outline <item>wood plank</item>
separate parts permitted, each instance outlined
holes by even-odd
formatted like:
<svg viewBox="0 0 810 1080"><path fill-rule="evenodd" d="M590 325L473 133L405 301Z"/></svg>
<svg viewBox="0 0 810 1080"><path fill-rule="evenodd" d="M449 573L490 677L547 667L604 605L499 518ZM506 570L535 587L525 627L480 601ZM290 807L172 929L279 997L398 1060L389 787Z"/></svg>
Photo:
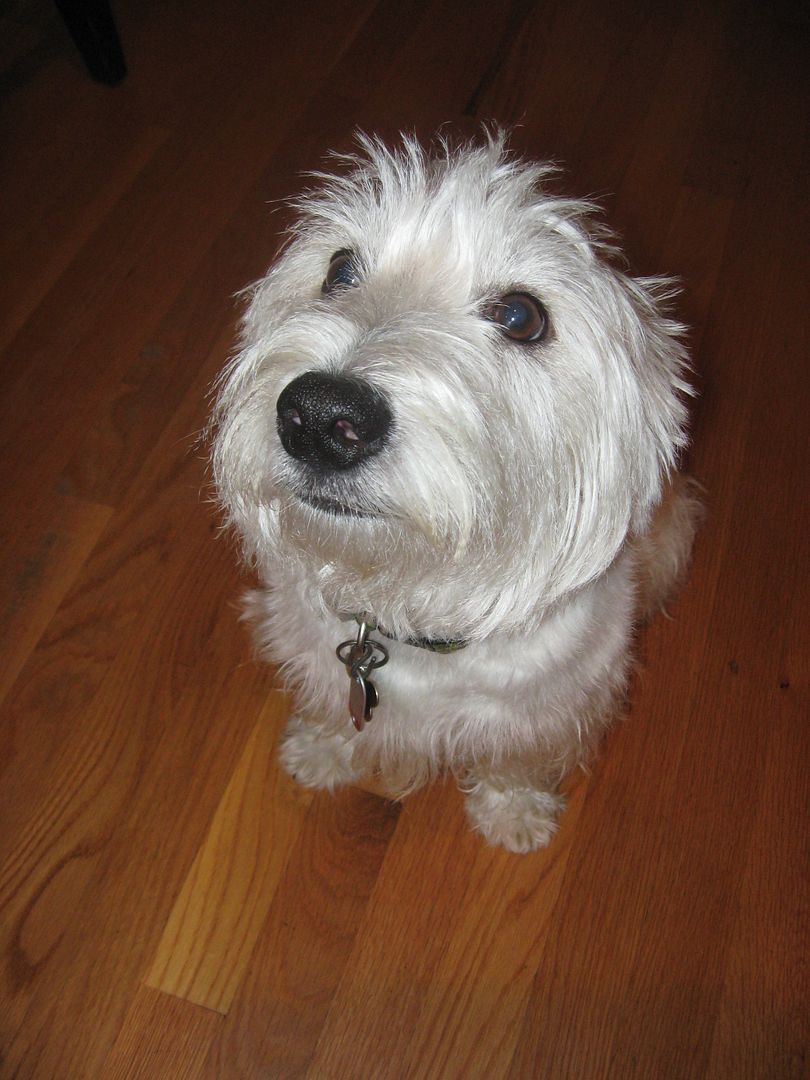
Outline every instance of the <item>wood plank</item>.
<svg viewBox="0 0 810 1080"><path fill-rule="evenodd" d="M312 796L284 774L275 761L275 744L288 708L287 698L279 692L270 696L266 712L261 715L232 776L203 843L173 909L145 984L222 1014L227 1013L245 973L258 936L291 852L298 840L306 808Z"/></svg>
<svg viewBox="0 0 810 1080"><path fill-rule="evenodd" d="M163 677L158 681L140 649L135 651L127 678L112 677L92 707L95 721L120 715L122 693L128 697L145 678L153 688L141 702L141 715L129 714L130 729L118 743L107 733L106 757L95 760L86 778L68 775L59 796L66 807L49 814L43 807L39 858L30 866L20 860L20 884L2 913L12 939L3 959L8 973L17 976L3 1005L5 1067L21 1075L95 1077L111 1046L143 974L154 955L177 896L269 689L265 673L253 666L211 676L211 655L206 650L175 701L171 686L177 667L163 662ZM53 864L78 868L72 880L58 881L50 892L39 880L56 880ZM169 619L159 643L166 644L177 631ZM229 721L223 725L219 711L209 709L212 693ZM81 956L82 978L75 978L76 956ZM225 642L215 634L216 649L225 650ZM40 903L48 904L40 918Z"/></svg>
<svg viewBox="0 0 810 1080"><path fill-rule="evenodd" d="M578 824L588 787L588 776L580 770L563 785L568 802L552 847L529 858L516 858L480 844L476 851L468 896L456 909L456 923L427 988L418 1023L401 1049L408 1076L456 1078L463 1080L504 1076L512 1059L534 974L554 922L556 905L571 851L578 841Z"/></svg>
<svg viewBox="0 0 810 1080"><path fill-rule="evenodd" d="M0 774L0 793L23 819L36 817L35 807L61 789L60 771L75 752L83 762L90 746L103 747L107 739L90 725L91 740L83 726L87 710L118 659L142 634L157 631L165 617L166 582L183 585L178 572L189 556L180 539L203 554L203 565L209 566L217 551L211 546L212 522L198 499L203 482L201 461L187 453L183 437L200 420L202 390L209 380L203 375L143 468L139 484L131 490L128 506L111 518L102 541L98 543L29 658L5 704L5 715L15 719L14 732L19 767ZM223 550L222 583L236 589L237 570L228 563ZM115 718L101 715L101 723L114 730ZM56 709L63 723L54 729L50 717ZM6 854L9 837L0 836L0 852ZM187 671L195 658L180 656ZM197 602L206 605L202 593Z"/></svg>
<svg viewBox="0 0 810 1080"><path fill-rule="evenodd" d="M221 1023L221 1017L216 1013L143 986L137 992L120 1032L99 1074L107 1080L194 1080L198 1077L210 1045Z"/></svg>
<svg viewBox="0 0 810 1080"><path fill-rule="evenodd" d="M810 709L807 662L810 643L802 656L789 646L783 658L782 677L769 687L769 734L756 816L747 846L747 856L723 974L723 987L706 1070L708 1076L736 1077L749 1075L765 1078L802 1078L806 1076L806 1050L808 1034L807 1003L810 998L810 981L802 959L807 949L807 868L810 864L810 844L795 808L810 806L810 773L806 752L806 722ZM798 628L796 639L807 636L805 628Z"/></svg>
<svg viewBox="0 0 810 1080"><path fill-rule="evenodd" d="M757 406L748 423L748 459L737 512L738 535L747 530L755 557L743 563L752 579L744 585L753 602L735 606L742 624L752 628L734 648L731 679L743 713L751 716L743 735L760 748L761 782L751 794L756 814L745 843L745 859L730 929L722 991L707 1067L709 1076L801 1077L805 1075L810 989L806 962L808 929L807 882L810 853L806 816L810 801L810 765L807 752L807 719L810 715L810 589L807 499L794 497L806 484L809 439L810 391L806 370L810 333L805 315L810 284L810 265L791 260L786 249L794 243L806 251L810 246L810 214L804 194L804 167L791 174L769 169L768 183L775 183L784 216L781 236L786 248L775 270L777 303L771 326L778 353L774 366L770 359L760 368L755 397ZM808 97L804 96L798 117L791 117L793 70L787 64L781 76L781 111L784 123L808 124ZM779 555L773 554L773 521L779 521Z"/></svg>
<svg viewBox="0 0 810 1080"><path fill-rule="evenodd" d="M472 871L471 854L480 843L470 832L461 812L460 797L448 801L452 792L443 785L435 785L409 799L380 872L355 949L331 1005L305 1076L314 1078L358 1074L383 1078L402 1073L401 1047L415 1027L435 969L455 925L456 909L468 894ZM433 874L421 872L424 867L441 867L443 886L438 898ZM441 823L441 827L426 831L427 822Z"/></svg>
<svg viewBox="0 0 810 1080"><path fill-rule="evenodd" d="M726 69L717 70L717 58L728 13L726 3L687 5L687 15L674 31L668 53L662 58L652 92L644 96L644 107L637 127L632 133L633 144L625 148L623 170L611 190L616 194L607 200L612 224L625 238L626 252L636 273L676 275L680 272L679 266L670 262L671 255L667 243L672 236L673 213L683 186L690 186L690 164L694 160L695 116L704 117L715 109L718 94L730 93L731 75ZM729 193L711 189L718 200ZM666 131L666 138L660 138L658 133Z"/></svg>
<svg viewBox="0 0 810 1080"><path fill-rule="evenodd" d="M571 804L564 817L558 844L529 857L518 857L485 846L469 828L455 784L438 785L408 800L372 897L353 956L338 989L306 1075L313 1078L358 1074L379 1077L485 1077L502 1075L511 1058L532 976L542 954L587 785L582 774L571 787ZM433 876L421 868L441 867L442 889L437 892ZM440 822L442 827L430 830L428 822Z"/></svg>
<svg viewBox="0 0 810 1080"><path fill-rule="evenodd" d="M211 1080L231 1075L303 1076L311 1063L323 1024L336 990L350 960L355 942L365 936L369 905L380 869L400 814L400 806L354 789L331 796L322 793L314 799L278 890L239 992L213 1046L203 1075Z"/></svg>
<svg viewBox="0 0 810 1080"><path fill-rule="evenodd" d="M29 507L24 518L0 527L0 544L4 553L3 563L0 567L0 704L80 571L112 515L112 508L62 496L43 506Z"/></svg>
<svg viewBox="0 0 810 1080"><path fill-rule="evenodd" d="M608 172L605 179L590 179L600 187L625 168L623 156L643 115L650 89L658 80L658 66L671 49L671 37L676 19L668 5L650 5L642 10L630 0L604 8L584 2L572 3L544 3L531 5L530 13L479 104L480 115L518 124L515 134L518 144L540 160L556 160L566 166L567 194L576 194L569 184L578 184L577 164L584 156L581 148L589 142L596 143L591 161L601 167L603 142L611 144L605 165L613 158L622 158L616 169ZM542 107L527 108L527 102L542 102ZM577 64L571 64L571 56L577 55Z"/></svg>
<svg viewBox="0 0 810 1080"><path fill-rule="evenodd" d="M526 15L529 5L523 0L475 0L462 8L452 0L431 0L407 22L396 57L366 100L359 103L354 124L390 139L396 139L401 132L414 132L427 142L445 125L452 121L450 132L479 130L478 123L463 122L469 115L469 103L477 94L481 70L486 70L515 34Z"/></svg>
<svg viewBox="0 0 810 1080"><path fill-rule="evenodd" d="M89 237L102 223L168 137L166 128L122 124L111 139L106 133L97 145L83 146L79 157L84 168L66 184L63 173L52 163L45 175L59 178L57 190L47 206L35 217L30 216L30 206L22 219L27 225L25 233L20 235L15 246L0 259L0 287L4 300L0 323L0 349L5 348L87 243Z"/></svg>

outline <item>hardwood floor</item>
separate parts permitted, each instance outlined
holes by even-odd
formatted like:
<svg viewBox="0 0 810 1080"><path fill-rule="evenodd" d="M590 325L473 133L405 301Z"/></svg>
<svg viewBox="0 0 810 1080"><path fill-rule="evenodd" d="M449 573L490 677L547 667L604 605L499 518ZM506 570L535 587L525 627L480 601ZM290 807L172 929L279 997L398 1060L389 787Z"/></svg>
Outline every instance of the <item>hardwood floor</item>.
<svg viewBox="0 0 810 1080"><path fill-rule="evenodd" d="M53 7L16 0L0 10L3 176L0 209L0 532L0 1076L4 1080L342 1078L797 1078L807 1075L810 516L810 20L800 3L597 0L365 0L299 3L120 0L114 4L130 74L115 90L90 82ZM698 382L690 468L707 488L708 514L687 586L670 612L644 632L628 718L614 729L592 774L573 777L560 835L546 852L521 858L488 848L468 832L455 786L441 783L398 806L356 789L330 798L298 790L276 767L273 750L288 704L271 671L255 663L235 606L244 582L231 541L218 533L198 437L208 409L207 391L233 343L237 291L268 265L287 217L282 203L330 148L348 148L353 129L429 134L445 122L467 134L486 118L514 125L517 150L566 163L565 190L600 198L637 271L679 274Z"/></svg>

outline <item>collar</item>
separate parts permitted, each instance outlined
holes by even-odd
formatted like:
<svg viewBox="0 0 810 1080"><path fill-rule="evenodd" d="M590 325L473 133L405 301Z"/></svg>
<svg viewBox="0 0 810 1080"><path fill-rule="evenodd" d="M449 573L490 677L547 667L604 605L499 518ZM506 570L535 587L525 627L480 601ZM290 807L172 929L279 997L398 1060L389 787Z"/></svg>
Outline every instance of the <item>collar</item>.
<svg viewBox="0 0 810 1080"><path fill-rule="evenodd" d="M390 640L396 641L439 654L451 654L463 649L470 643L465 639L432 638L416 636L399 638L389 632L372 616L366 613L350 614L341 617L345 619L352 619L359 625L365 623L369 630L376 630Z"/></svg>

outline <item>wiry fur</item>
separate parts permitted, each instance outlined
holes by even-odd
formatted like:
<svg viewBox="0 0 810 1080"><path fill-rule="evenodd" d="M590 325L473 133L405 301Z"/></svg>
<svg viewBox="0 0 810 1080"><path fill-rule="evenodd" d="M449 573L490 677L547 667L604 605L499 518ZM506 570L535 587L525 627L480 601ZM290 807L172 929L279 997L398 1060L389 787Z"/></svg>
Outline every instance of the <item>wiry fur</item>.
<svg viewBox="0 0 810 1080"><path fill-rule="evenodd" d="M264 584L247 602L262 649L297 690L298 706L281 749L283 765L306 784L330 788L380 770L400 792L410 790L443 769L461 776L471 821L491 841L523 852L548 841L560 803L553 790L561 775L590 750L625 688L640 580L654 581L657 603L684 569L694 531L694 500L681 490L664 527L653 533L651 522L685 440L686 361L681 328L662 312L673 286L663 279L635 280L616 267L609 239L592 221L590 205L551 196L545 187L550 168L512 159L496 134L480 144L428 153L408 138L395 151L364 137L359 154L297 201L298 219L283 255L250 293L239 352L222 377L215 414L214 471L219 496ZM352 374L375 386L392 405L395 428L386 449L353 470L315 478L283 449L276 431L275 401L291 379L310 371ZM345 616L369 611L392 636L389 664L375 675L382 701L364 732L355 734L347 713L348 681L334 648L355 631ZM548 308L552 329L546 341L526 347L509 340L480 314L484 301L517 289L535 294ZM331 256L338 249L353 249L363 262L362 284L325 297L319 291ZM447 656L405 643L411 637L466 639L469 646ZM357 515L335 515L313 508L298 497L314 491L357 509Z"/></svg>

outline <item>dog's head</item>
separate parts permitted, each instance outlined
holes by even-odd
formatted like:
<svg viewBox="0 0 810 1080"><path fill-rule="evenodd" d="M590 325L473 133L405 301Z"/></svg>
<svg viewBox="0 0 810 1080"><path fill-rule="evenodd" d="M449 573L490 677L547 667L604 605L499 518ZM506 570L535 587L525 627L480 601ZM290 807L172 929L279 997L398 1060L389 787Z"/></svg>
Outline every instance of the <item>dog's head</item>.
<svg viewBox="0 0 810 1080"><path fill-rule="evenodd" d="M604 235L591 224L589 205L551 196L543 188L550 169L508 158L499 135L481 144L429 154L408 138L395 151L362 137L362 151L297 202L298 219L284 253L252 291L238 354L223 376L215 416L214 472L218 491L251 556L268 567L281 556L293 560L324 602L337 610L374 612L395 632L473 637L523 622L606 570L631 532L643 530L684 437L684 356L679 327L661 313L667 282L632 279L614 267Z"/></svg>

